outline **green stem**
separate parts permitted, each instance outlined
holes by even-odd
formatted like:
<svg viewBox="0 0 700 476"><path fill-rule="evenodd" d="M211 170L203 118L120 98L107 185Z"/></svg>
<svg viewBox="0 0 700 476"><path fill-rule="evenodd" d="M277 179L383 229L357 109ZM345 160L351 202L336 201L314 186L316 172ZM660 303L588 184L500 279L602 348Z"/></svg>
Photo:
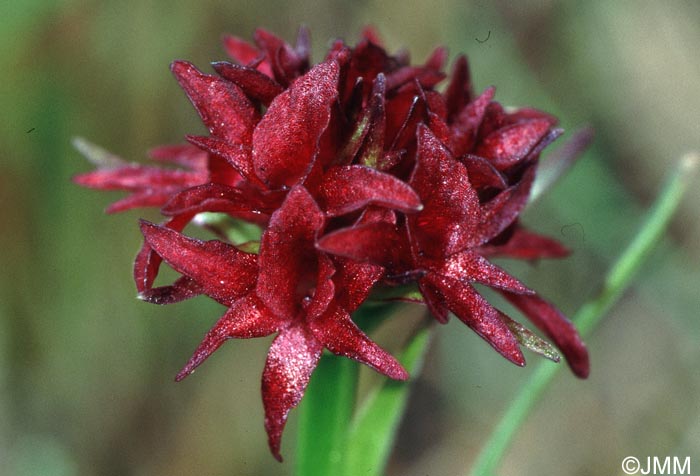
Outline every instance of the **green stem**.
<svg viewBox="0 0 700 476"><path fill-rule="evenodd" d="M411 382L392 381L388 379L366 399L353 420L345 450L343 473L333 473L347 476L382 476L392 449L397 431L408 401ZM398 357L405 369L413 376L418 374L428 347L432 328L426 327L419 330L409 341Z"/></svg>
<svg viewBox="0 0 700 476"><path fill-rule="evenodd" d="M606 276L601 293L593 300L584 305L573 318L583 337L590 334L629 285L632 279L651 251L661 238L671 218L688 187L700 161L698 154L688 154L680 162L674 173L668 179L639 232L634 239L611 268ZM473 476L489 476L493 475L511 442L544 392L548 387L560 368L549 362L542 362L537 367L525 385L513 400L478 456L472 471Z"/></svg>
<svg viewBox="0 0 700 476"><path fill-rule="evenodd" d="M324 354L315 370L299 409L299 424L297 445L296 476L323 476L338 474L342 471L342 457L344 444L347 436L354 407L359 364L349 359L329 354Z"/></svg>

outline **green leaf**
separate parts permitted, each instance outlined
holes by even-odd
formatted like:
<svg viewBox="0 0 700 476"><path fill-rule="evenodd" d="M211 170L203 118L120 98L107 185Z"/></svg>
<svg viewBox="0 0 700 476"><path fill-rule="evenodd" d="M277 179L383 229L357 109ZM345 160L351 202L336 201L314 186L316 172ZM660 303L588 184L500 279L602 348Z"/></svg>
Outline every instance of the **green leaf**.
<svg viewBox="0 0 700 476"><path fill-rule="evenodd" d="M382 474L391 451L397 430L407 402L410 383L386 380L363 404L353 422L345 449L345 455L343 472L345 476L365 475L369 476ZM419 373L429 340L430 328L423 328L415 335L398 357L408 372L414 375Z"/></svg>
<svg viewBox="0 0 700 476"><path fill-rule="evenodd" d="M340 474L342 463L342 452L347 436L355 400L359 365L350 359L329 354L324 354L314 372L299 408L299 424L297 444L296 476L324 476Z"/></svg>

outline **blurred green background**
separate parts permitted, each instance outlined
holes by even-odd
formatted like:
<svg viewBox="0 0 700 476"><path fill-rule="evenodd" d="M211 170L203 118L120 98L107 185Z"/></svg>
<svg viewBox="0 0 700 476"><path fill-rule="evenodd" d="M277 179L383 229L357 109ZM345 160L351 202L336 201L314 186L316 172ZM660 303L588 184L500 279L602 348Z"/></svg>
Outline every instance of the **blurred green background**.
<svg viewBox="0 0 700 476"><path fill-rule="evenodd" d="M0 475L290 475L292 469L295 415L283 443L287 462L281 466L268 454L258 384L269 339L229 343L196 374L177 386L172 379L222 309L205 298L164 308L136 301L130 264L140 244L136 218L159 219L154 212L104 216L101 210L120 195L85 190L71 184L71 176L91 168L70 146L71 137L81 135L128 159L141 161L150 146L181 141L184 134L204 133L200 121L167 69L173 59L189 59L204 69L210 61L225 59L219 38L224 31L249 39L255 26L263 26L292 41L301 22L311 27L316 60L335 36L354 42L362 25L375 24L391 51L406 47L419 62L439 43L469 56L477 89L497 85L497 99L508 105L531 105L557 114L569 132L586 123L597 129L596 143L564 181L526 213L526 222L560 239L576 251L570 259L533 265L502 264L571 314L600 288L602 274L634 232L666 173L685 150L700 149L700 3L694 0L569 2L554 0L507 2L440 0L420 2L390 0L332 1L75 1L9 0L0 5L1 122L0 205ZM700 371L700 193L696 184L673 223L671 232L644 268L640 278L588 341L592 360L591 378L582 382L563 372L527 423L502 465L501 475L618 475L624 456L691 456L693 469L700 463ZM387 475L464 475L502 410L532 369L512 367L458 321L439 328L423 374L418 379Z"/></svg>

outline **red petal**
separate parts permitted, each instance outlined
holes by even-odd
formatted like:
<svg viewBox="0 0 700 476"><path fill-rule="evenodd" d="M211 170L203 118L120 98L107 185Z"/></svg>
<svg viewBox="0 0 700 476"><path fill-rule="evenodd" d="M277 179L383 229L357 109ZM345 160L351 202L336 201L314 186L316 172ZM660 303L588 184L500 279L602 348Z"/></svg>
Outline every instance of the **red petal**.
<svg viewBox="0 0 700 476"><path fill-rule="evenodd" d="M437 71L441 71L444 67L447 61L448 57L448 50L444 46L440 46L435 49L428 58L425 63L425 68L430 69Z"/></svg>
<svg viewBox="0 0 700 476"><path fill-rule="evenodd" d="M201 117L211 134L229 142L249 144L252 138L253 131L259 119L259 115L251 102L237 86L215 76L203 74L190 63L183 61L174 61L171 66L171 70Z"/></svg>
<svg viewBox="0 0 700 476"><path fill-rule="evenodd" d="M205 151L222 158L232 167L250 182L254 184L262 184L253 171L250 148L240 144L234 144L212 137L205 137L188 135L186 137L188 141Z"/></svg>
<svg viewBox="0 0 700 476"><path fill-rule="evenodd" d="M355 166L334 167L327 171L321 183L319 194L320 203L329 216L339 216L365 207L369 205L376 205L393 209L407 213L415 212L421 209L420 199L408 184L393 176L369 167L354 165Z"/></svg>
<svg viewBox="0 0 700 476"><path fill-rule="evenodd" d="M398 69L387 74L387 90L391 91L395 90L403 85L416 81L423 87L428 88L432 88L445 78L444 73L423 67L417 66L406 66Z"/></svg>
<svg viewBox="0 0 700 476"><path fill-rule="evenodd" d="M137 165L129 165L129 166L112 169L100 169L74 177L74 182L85 187L106 190L137 190L161 187L177 186L183 188L200 184L206 180L206 176L200 172L196 172L178 169L165 169L156 167Z"/></svg>
<svg viewBox="0 0 700 476"><path fill-rule="evenodd" d="M527 204L531 187L535 176L535 169L532 165L526 171L519 182L515 185L505 190L483 206L482 222L475 237L477 244L482 244L498 235L515 221L521 212Z"/></svg>
<svg viewBox="0 0 700 476"><path fill-rule="evenodd" d="M470 246L474 243L481 212L477 195L469 181L467 171L464 165L454 159L444 145L427 128L420 126L419 131L417 164L409 183L421 198L424 207L422 211L407 217L411 232L421 251L430 257L436 258L453 254Z"/></svg>
<svg viewBox="0 0 700 476"><path fill-rule="evenodd" d="M138 292L141 294L151 289L157 275L162 259L159 255L154 252L145 239L142 247L136 257L134 263L134 278ZM193 217L193 214L184 214L169 219L164 225L171 230L182 231Z"/></svg>
<svg viewBox="0 0 700 476"><path fill-rule="evenodd" d="M391 378L399 380L405 380L409 378L409 374L398 361L376 344L354 324L347 312L336 306L320 318L309 323L310 329L316 339L335 354L347 357L362 363Z"/></svg>
<svg viewBox="0 0 700 476"><path fill-rule="evenodd" d="M478 156L467 154L458 159L466 166L469 176L470 182L475 189L480 190L487 188L495 188L501 190L507 188L507 184L502 174L487 160Z"/></svg>
<svg viewBox="0 0 700 476"><path fill-rule="evenodd" d="M382 267L367 263L359 263L353 260L336 256L333 261L336 265L336 272L333 277L333 281L336 289L335 300L339 306L349 313L354 312L365 300L368 296L376 282L380 279L384 272Z"/></svg>
<svg viewBox="0 0 700 476"><path fill-rule="evenodd" d="M109 205L106 210L106 213L116 213L125 211L136 208L151 207L161 207L166 203L176 194L182 189L179 187L168 187L155 190L145 190L134 193Z"/></svg>
<svg viewBox="0 0 700 476"><path fill-rule="evenodd" d="M380 37L378 32L375 27L371 26L364 26L361 32L361 38L376 45L381 47L384 44Z"/></svg>
<svg viewBox="0 0 700 476"><path fill-rule="evenodd" d="M429 310L430 312L437 321L443 324L448 323L449 314L449 310L442 295L424 280L420 279L418 282L419 289Z"/></svg>
<svg viewBox="0 0 700 476"><path fill-rule="evenodd" d="M413 92L404 92L387 98L385 102L385 145L387 150L396 150L394 146L397 137L401 131L409 116L413 113L420 98Z"/></svg>
<svg viewBox="0 0 700 476"><path fill-rule="evenodd" d="M445 92L445 101L448 107L448 118L452 119L454 115L460 112L466 103L471 101L473 95L471 78L467 60L464 55L460 55L456 60L454 64L450 81Z"/></svg>
<svg viewBox="0 0 700 476"><path fill-rule="evenodd" d="M266 336L278 331L283 324L276 316L267 309L254 293L250 293L234 303L209 331L185 366L176 376L176 381L180 381L189 375L228 339L233 338L245 339Z"/></svg>
<svg viewBox="0 0 700 476"><path fill-rule="evenodd" d="M324 215L308 192L300 185L290 191L281 207L272 216L267 229L262 236L259 261L260 271L257 286L257 293L274 312L281 316L291 317L298 314L302 302L316 284L317 251L314 247L316 235L324 226Z"/></svg>
<svg viewBox="0 0 700 476"><path fill-rule="evenodd" d="M176 195L162 208L161 212L168 217L185 213L194 214L204 212L216 212L229 213L236 216L240 213L249 213L258 214L271 212L271 205L265 203L248 191L215 183L211 183L184 190Z"/></svg>
<svg viewBox="0 0 700 476"><path fill-rule="evenodd" d="M367 95L377 75L388 69L390 60L384 50L380 47L368 41L360 41L352 51L345 83L344 91L349 91L356 82L358 78L363 78L363 98Z"/></svg>
<svg viewBox="0 0 700 476"><path fill-rule="evenodd" d="M281 331L272 344L269 351L263 374L262 385L263 402L265 411L265 427L268 434L269 448L277 460L282 461L280 450L282 433L290 410L298 405L307 387L311 374L317 365L323 348L321 344L303 328L299 326L294 326Z"/></svg>
<svg viewBox="0 0 700 476"><path fill-rule="evenodd" d="M232 59L236 60L239 64L246 65L255 61L263 54L259 49L248 42L232 35L224 35L223 40L224 47L227 53Z"/></svg>
<svg viewBox="0 0 700 476"><path fill-rule="evenodd" d="M551 126L550 121L543 119L522 122L498 129L483 139L475 153L490 160L497 169L504 170L517 163L527 156L530 151L547 133Z"/></svg>
<svg viewBox="0 0 700 476"><path fill-rule="evenodd" d="M284 88L271 78L256 69L244 66L235 65L228 62L216 62L211 64L219 75L235 84L242 89L244 93L251 97L260 101L267 107L276 96L283 92Z"/></svg>
<svg viewBox="0 0 700 476"><path fill-rule="evenodd" d="M558 125L558 119L554 116L537 109L524 107L526 108L520 108L512 112L505 114L504 121L505 124L513 124L531 120L547 120L552 127Z"/></svg>
<svg viewBox="0 0 700 476"><path fill-rule="evenodd" d="M219 302L230 305L254 287L257 269L256 263L257 255L245 253L232 246L217 240L205 242L187 237L175 231L141 220L141 229L149 246L178 272L191 278L200 285L203 292Z"/></svg>
<svg viewBox="0 0 700 476"><path fill-rule="evenodd" d="M379 222L385 222L396 225L397 221L396 213L392 210L384 208L370 206L365 209L355 223L355 225L360 225Z"/></svg>
<svg viewBox="0 0 700 476"><path fill-rule="evenodd" d="M426 278L445 299L447 305L452 312L509 361L521 366L525 366L525 359L519 347L517 339L499 316L499 311L490 305L471 285L462 283L456 280L430 273Z"/></svg>
<svg viewBox="0 0 700 476"><path fill-rule="evenodd" d="M479 248L479 253L485 256L492 256L505 257L528 260L533 260L545 258L561 258L569 255L570 251L557 241L551 238L534 233L525 229L521 226L516 226L515 230L507 242L501 245L491 245L487 244Z"/></svg>
<svg viewBox="0 0 700 476"><path fill-rule="evenodd" d="M434 134L440 141L444 143L448 143L450 136L450 132L449 128L442 118L441 118L435 113L431 111L427 111L428 121L428 127L432 130Z"/></svg>
<svg viewBox="0 0 700 476"><path fill-rule="evenodd" d="M176 145L164 145L153 148L149 150L148 154L150 158L156 161L170 162L177 164L196 170L202 170L206 169L207 161L207 154L198 148L188 144L178 144Z"/></svg>
<svg viewBox="0 0 700 476"><path fill-rule="evenodd" d="M470 250L466 250L452 255L447 258L436 272L453 279L458 280L466 284L468 282L477 282L495 288L509 291L520 294L534 294L534 291L531 290L518 280L497 266L493 264L475 252Z"/></svg>
<svg viewBox="0 0 700 476"><path fill-rule="evenodd" d="M575 375L581 378L587 378L590 369L587 349L574 325L557 309L552 304L538 296L526 295L521 295L504 292L502 294L514 305L525 314L532 323L548 336L562 352Z"/></svg>
<svg viewBox="0 0 700 476"><path fill-rule="evenodd" d="M301 70L306 66L304 60L298 56L295 50L288 44L272 33L261 28L257 28L254 34L254 38L258 46L266 53L266 57L270 64L275 79L284 86L288 85L292 80L301 74Z"/></svg>
<svg viewBox="0 0 700 476"><path fill-rule="evenodd" d="M564 134L564 130L560 128L555 128L549 130L544 136L527 154L522 161L522 163L526 163L538 159L540 154L546 147L552 143L559 137Z"/></svg>
<svg viewBox="0 0 700 476"><path fill-rule="evenodd" d="M188 276L180 276L172 285L159 287L155 288L151 288L139 293L138 298L147 302L160 305L171 304L183 301L199 295L204 292L201 286Z"/></svg>
<svg viewBox="0 0 700 476"><path fill-rule="evenodd" d="M399 233L395 225L385 222L376 222L335 231L324 236L317 243L317 248L328 253L349 258L361 262L367 262L388 268L393 271L401 272L406 266L406 262L410 260L406 238Z"/></svg>
<svg viewBox="0 0 700 476"><path fill-rule="evenodd" d="M336 271L334 264L330 257L321 253L318 257L318 274L316 284L311 299L306 299L303 304L307 321L315 319L325 313L334 298L336 291L334 281L331 279L334 275Z"/></svg>
<svg viewBox="0 0 700 476"><path fill-rule="evenodd" d="M461 109L454 119L450 126L451 131L450 148L457 157L465 154L471 150L474 145L477 133L482 121L488 105L491 101L495 93L495 87L489 87L481 95Z"/></svg>
<svg viewBox="0 0 700 476"><path fill-rule="evenodd" d="M272 188L294 185L308 171L317 151L319 139L326 128L330 118L331 108L337 97L337 87L339 68L335 61L329 61L316 66L305 75L297 79L291 87L275 98L253 134L253 163L256 174Z"/></svg>
<svg viewBox="0 0 700 476"><path fill-rule="evenodd" d="M415 96L411 102L407 113L398 131L394 137L390 148L395 150L400 149L407 149L415 143L416 131L419 124L425 120L427 109L425 101L420 96Z"/></svg>

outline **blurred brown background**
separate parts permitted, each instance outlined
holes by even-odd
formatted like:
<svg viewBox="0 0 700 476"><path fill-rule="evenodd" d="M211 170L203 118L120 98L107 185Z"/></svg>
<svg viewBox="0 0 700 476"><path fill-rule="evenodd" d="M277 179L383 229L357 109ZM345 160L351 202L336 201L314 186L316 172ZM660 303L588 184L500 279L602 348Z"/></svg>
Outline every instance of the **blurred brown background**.
<svg viewBox="0 0 700 476"><path fill-rule="evenodd" d="M299 23L311 27L316 60L335 36L354 42L361 27L369 22L379 29L391 51L406 47L419 62L439 43L468 54L478 90L496 84L498 101L511 105L531 105L557 114L569 131L587 122L597 129L597 142L569 176L527 213L525 221L562 240L576 251L570 259L533 265L502 264L571 314L598 290L603 272L635 232L645 207L652 201L665 175L684 151L700 148L700 3L694 0L593 2L539 1L308 1L78 1L8 0L0 6L1 111L0 217L0 475L291 475L295 416L283 442L287 463L279 465L267 452L258 386L268 339L229 343L195 375L177 386L172 378L222 309L204 298L165 308L136 301L130 264L140 243L136 217L158 218L155 213L132 212L108 218L101 210L118 196L81 189L70 183L70 176L90 168L70 146L71 137L81 135L131 160L142 160L150 146L181 141L184 134L204 133L195 113L167 69L173 59L189 59L205 70L210 61L225 59L219 36L225 31L248 39L256 25L265 27L292 41ZM562 373L516 440L500 471L504 475L618 475L624 456L691 456L693 469L700 463L700 372L696 369L700 354L700 188L696 185L676 218L669 236L649 260L637 282L589 340L593 370L587 382ZM457 321L439 329L423 375L419 377L388 475L464 476L499 415L531 370L512 367Z"/></svg>

